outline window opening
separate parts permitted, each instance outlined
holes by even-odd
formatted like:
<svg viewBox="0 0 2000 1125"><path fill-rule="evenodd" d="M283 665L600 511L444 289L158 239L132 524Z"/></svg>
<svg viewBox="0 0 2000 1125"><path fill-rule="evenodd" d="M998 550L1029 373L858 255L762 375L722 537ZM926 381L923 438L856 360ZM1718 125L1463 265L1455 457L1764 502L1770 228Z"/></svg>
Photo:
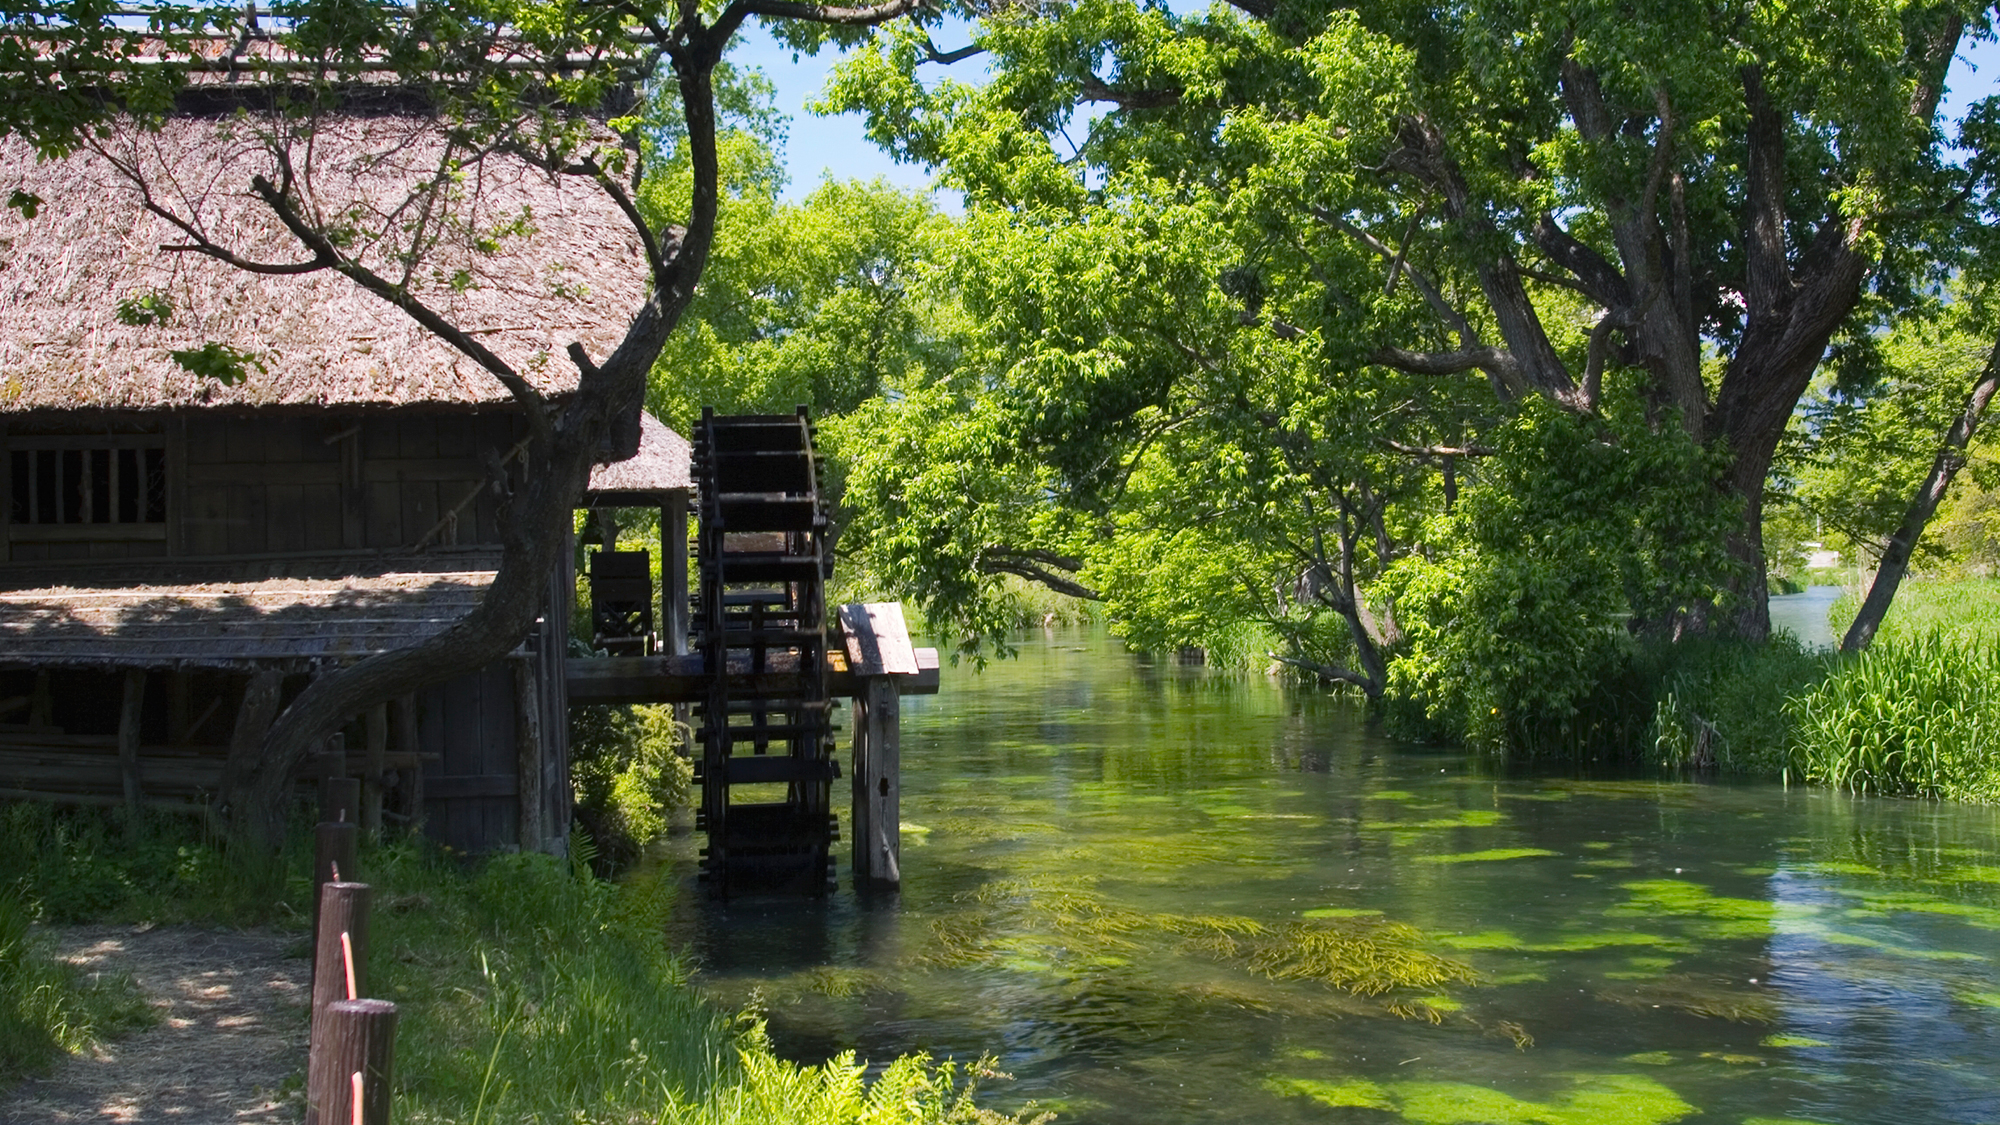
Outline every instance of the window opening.
<svg viewBox="0 0 2000 1125"><path fill-rule="evenodd" d="M11 518L15 524L130 524L165 523L166 513L165 448L114 448L14 450L11 454L12 494Z"/></svg>

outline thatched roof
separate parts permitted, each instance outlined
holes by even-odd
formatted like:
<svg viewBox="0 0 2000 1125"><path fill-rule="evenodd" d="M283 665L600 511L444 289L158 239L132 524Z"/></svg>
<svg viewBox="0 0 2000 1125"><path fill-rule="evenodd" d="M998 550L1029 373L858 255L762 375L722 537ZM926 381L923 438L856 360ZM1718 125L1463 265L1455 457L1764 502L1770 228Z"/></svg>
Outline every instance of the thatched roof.
<svg viewBox="0 0 2000 1125"><path fill-rule="evenodd" d="M685 491L691 488L691 443L648 413L642 412L640 418L640 442L636 456L624 461L594 466L587 492L587 499L613 501L621 497L641 499L672 491Z"/></svg>
<svg viewBox="0 0 2000 1125"><path fill-rule="evenodd" d="M470 610L483 595L494 576L490 563L477 569L398 569L361 575L324 578L289 577L169 584L78 587L54 586L0 593L0 667L120 667L305 670L411 645L443 630Z"/></svg>
<svg viewBox="0 0 2000 1125"><path fill-rule="evenodd" d="M158 201L247 259L294 263L310 257L249 188L253 174L276 178L270 146L257 134L256 117L179 116L156 134L130 128L65 161L41 164L18 138L0 139L0 191L24 190L45 201L36 219L0 209L0 412L348 405L483 404L508 401L499 381L394 308L333 271L281 276L247 273L197 253L161 251L189 237L141 207L139 193L113 160L140 171ZM645 295L646 273L639 241L613 203L585 179L549 176L513 157L488 157L464 168L464 182L428 214L410 205L410 185L438 172L445 142L427 118L381 114L338 118L311 138L311 197L326 215L360 214L360 230L380 225L404 233L417 218L442 235L407 281L409 289L550 393L573 388L576 374L563 350L574 340L600 358L616 344ZM168 353L216 342L252 354L264 368L231 388L184 370ZM165 325L135 326L120 321L118 303L149 294L161 295L173 311ZM350 247L358 258L391 278L403 277L397 246L386 242ZM293 142L295 167L306 148Z"/></svg>

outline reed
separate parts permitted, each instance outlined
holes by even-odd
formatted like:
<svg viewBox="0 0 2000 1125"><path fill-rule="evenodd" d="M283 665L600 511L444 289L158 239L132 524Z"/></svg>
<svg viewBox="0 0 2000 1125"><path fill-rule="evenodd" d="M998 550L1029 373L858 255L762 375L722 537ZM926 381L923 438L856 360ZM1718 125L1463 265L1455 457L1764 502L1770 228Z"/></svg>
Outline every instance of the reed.
<svg viewBox="0 0 2000 1125"><path fill-rule="evenodd" d="M1797 728L1790 766L1804 779L1853 792L1987 802L2000 801L2000 642L1930 632L1878 642L1866 652L1843 662L1823 682L1788 701L1787 709Z"/></svg>

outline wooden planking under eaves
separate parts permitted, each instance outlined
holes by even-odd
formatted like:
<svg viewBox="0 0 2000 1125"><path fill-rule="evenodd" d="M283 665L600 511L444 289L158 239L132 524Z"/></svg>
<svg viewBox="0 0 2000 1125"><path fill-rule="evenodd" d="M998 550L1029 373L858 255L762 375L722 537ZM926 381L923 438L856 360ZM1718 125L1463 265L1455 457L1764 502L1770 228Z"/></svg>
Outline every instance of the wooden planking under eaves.
<svg viewBox="0 0 2000 1125"><path fill-rule="evenodd" d="M404 572L320 579L289 578L182 585L76 589L52 587L0 593L0 664L12 666L305 667L331 660L342 661L405 646L441 631L470 611L492 582L492 570L449 572Z"/></svg>

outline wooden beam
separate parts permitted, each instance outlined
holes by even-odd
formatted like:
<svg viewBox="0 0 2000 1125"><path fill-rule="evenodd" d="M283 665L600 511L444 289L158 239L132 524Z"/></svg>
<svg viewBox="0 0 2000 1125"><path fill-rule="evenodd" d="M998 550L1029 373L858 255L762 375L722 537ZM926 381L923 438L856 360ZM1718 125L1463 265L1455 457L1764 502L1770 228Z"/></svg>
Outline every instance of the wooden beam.
<svg viewBox="0 0 2000 1125"><path fill-rule="evenodd" d="M700 653L682 656L569 658L564 664L569 704L692 703L705 701L707 685ZM795 658L773 654L766 672L751 674L745 661L740 670L731 668L731 697L779 694L796 686ZM917 670L914 674L890 676L900 694L936 694L939 689L939 658L935 649L913 649ZM844 655L837 652L828 655L827 682L830 695L851 698L864 690L862 678L851 673Z"/></svg>
<svg viewBox="0 0 2000 1125"><path fill-rule="evenodd" d="M52 716L53 707L50 674L47 670L41 670L36 673L32 688L30 710L27 726L45 728L53 725Z"/></svg>
<svg viewBox="0 0 2000 1125"><path fill-rule="evenodd" d="M140 808L142 799L138 754L147 672L143 669L130 669L125 673L118 729L118 758L127 813L136 814Z"/></svg>
<svg viewBox="0 0 2000 1125"><path fill-rule="evenodd" d="M899 603L857 603L839 606L838 617L844 636L847 662L853 674L865 677L918 674L918 666Z"/></svg>
<svg viewBox="0 0 2000 1125"><path fill-rule="evenodd" d="M192 727L191 682L192 674L186 671L175 671L169 674L169 732L168 743L181 744L189 741Z"/></svg>

